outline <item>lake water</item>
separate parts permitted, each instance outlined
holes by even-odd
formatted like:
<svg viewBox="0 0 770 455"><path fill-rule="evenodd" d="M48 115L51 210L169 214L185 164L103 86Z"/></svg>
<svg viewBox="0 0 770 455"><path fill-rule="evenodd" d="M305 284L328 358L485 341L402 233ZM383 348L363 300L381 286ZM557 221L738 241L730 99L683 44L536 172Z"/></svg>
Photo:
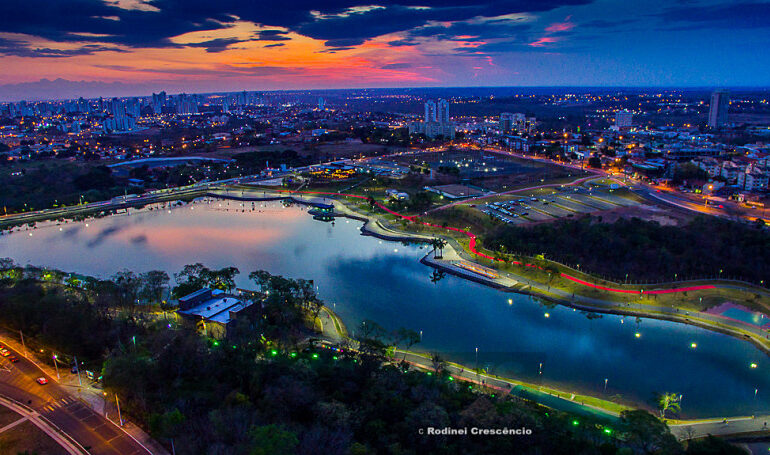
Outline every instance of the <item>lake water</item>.
<svg viewBox="0 0 770 455"><path fill-rule="evenodd" d="M476 346L479 350L479 365L495 373L603 396L617 395L639 403L648 402L655 392L674 392L683 395L683 417L698 417L770 413L770 360L748 342L682 324L608 315L593 319L564 306L548 307L530 297L491 289L450 275L435 284L430 281L432 269L418 262L428 247L409 246L360 235L361 222L339 218L334 224L314 221L303 206L284 207L280 202L246 203L209 200L171 209L144 210L83 222L43 226L0 236L0 257L12 257L18 262L104 277L124 268L139 272L160 268L172 275L186 264L200 262L213 269L233 265L240 269L239 286L253 288L247 274L258 269L295 278L313 279L322 298L337 312L352 331L364 318L373 320L390 330L404 327L423 332L423 342L414 348L442 352L446 358L474 367Z"/></svg>

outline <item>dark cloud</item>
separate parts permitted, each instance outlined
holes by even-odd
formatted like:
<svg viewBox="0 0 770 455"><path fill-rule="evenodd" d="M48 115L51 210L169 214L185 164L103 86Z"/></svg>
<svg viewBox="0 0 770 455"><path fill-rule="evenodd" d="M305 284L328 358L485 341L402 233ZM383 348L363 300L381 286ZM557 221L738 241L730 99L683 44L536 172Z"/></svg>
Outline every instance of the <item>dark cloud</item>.
<svg viewBox="0 0 770 455"><path fill-rule="evenodd" d="M218 38L211 40L197 43L187 44L185 45L191 47L196 47L205 48L207 52L212 53L221 52L227 49L230 45L235 44L246 41L234 38Z"/></svg>
<svg viewBox="0 0 770 455"><path fill-rule="evenodd" d="M387 69L391 70L400 69L405 69L413 67L413 65L409 63L393 63L391 64L387 64L380 67L382 69Z"/></svg>
<svg viewBox="0 0 770 455"><path fill-rule="evenodd" d="M452 41L464 41L477 40L481 41L495 39L508 39L518 36L520 37L530 30L530 26L526 24L521 24L513 22L498 22L491 23L486 22L480 23L456 22L448 26L429 26L423 27L413 30L408 33L409 38L428 37Z"/></svg>
<svg viewBox="0 0 770 455"><path fill-rule="evenodd" d="M513 13L533 13L547 11L563 6L588 4L593 0L488 0L484 1L464 0L403 0L385 3L383 7L366 10L351 10L351 8L372 3L359 0L332 0L321 3L308 0L294 0L290 2L247 2L240 0L151 0L147 2L154 10L126 10L99 0L4 0L0 20L0 28L3 32L28 34L59 42L86 42L102 45L119 45L137 48L181 47L170 39L188 32L221 30L231 27L237 19L261 25L278 27L326 42L331 51L337 51L358 45L372 38L396 32L404 32L424 26L432 21L453 22L479 17L490 18ZM284 41L289 39L284 31L271 29L259 33L254 39L264 41ZM210 52L220 52L228 47L227 37L196 45L205 48ZM321 14L317 16L310 12L319 10Z"/></svg>
<svg viewBox="0 0 770 455"><path fill-rule="evenodd" d="M394 47L405 46L414 46L419 45L419 42L409 39L403 39L399 40L389 41L387 44Z"/></svg>
<svg viewBox="0 0 770 455"><path fill-rule="evenodd" d="M743 1L718 5L700 6L689 4L669 8L661 13L655 15L669 24L673 24L673 28L728 28L732 29L751 28L770 28L770 2L747 2Z"/></svg>
<svg viewBox="0 0 770 455"><path fill-rule="evenodd" d="M288 32L272 29L267 30L263 30L258 33L256 39L260 41L287 41L292 39L287 36L285 36Z"/></svg>
<svg viewBox="0 0 770 455"><path fill-rule="evenodd" d="M0 55L42 58L58 58L93 54L97 52L110 51L123 52L118 48L94 44L84 45L74 49L61 49L30 47L28 43L17 40L0 38Z"/></svg>
<svg viewBox="0 0 770 455"><path fill-rule="evenodd" d="M280 47L285 46L285 43L275 43L273 44L269 44L262 47L265 48Z"/></svg>

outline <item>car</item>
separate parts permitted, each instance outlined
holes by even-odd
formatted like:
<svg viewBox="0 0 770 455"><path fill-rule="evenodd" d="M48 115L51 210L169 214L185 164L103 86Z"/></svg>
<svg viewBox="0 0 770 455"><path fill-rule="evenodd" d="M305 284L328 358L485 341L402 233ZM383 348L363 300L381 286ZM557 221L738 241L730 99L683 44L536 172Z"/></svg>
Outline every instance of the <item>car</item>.
<svg viewBox="0 0 770 455"><path fill-rule="evenodd" d="M536 197L532 197L530 200L530 201L535 202L538 200Z"/></svg>
<svg viewBox="0 0 770 455"><path fill-rule="evenodd" d="M19 362L19 358L13 355L8 358L10 362L15 363Z"/></svg>
<svg viewBox="0 0 770 455"><path fill-rule="evenodd" d="M48 381L45 377L40 377L36 379L36 382L40 385L45 385L49 382Z"/></svg>
<svg viewBox="0 0 770 455"><path fill-rule="evenodd" d="M12 354L10 352L6 350L2 350L1 352L0 350L0 355L2 355L4 357L8 357Z"/></svg>
<svg viewBox="0 0 770 455"><path fill-rule="evenodd" d="M527 216L530 214L527 212L525 212L520 215L522 216Z"/></svg>

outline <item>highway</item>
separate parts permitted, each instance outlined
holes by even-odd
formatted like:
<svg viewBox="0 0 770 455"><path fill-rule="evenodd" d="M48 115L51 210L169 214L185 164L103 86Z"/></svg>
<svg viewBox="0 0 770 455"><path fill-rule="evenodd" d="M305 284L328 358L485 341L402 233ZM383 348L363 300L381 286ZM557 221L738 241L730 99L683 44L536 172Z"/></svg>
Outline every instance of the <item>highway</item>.
<svg viewBox="0 0 770 455"><path fill-rule="evenodd" d="M0 356L0 395L27 406L52 423L93 455L153 455L149 451L109 420L95 412L77 398L77 390L70 390L57 383L55 379L47 375L33 363L3 343L6 348L19 358L18 363L12 363ZM35 380L40 377L45 377L49 382L45 385L40 385Z"/></svg>

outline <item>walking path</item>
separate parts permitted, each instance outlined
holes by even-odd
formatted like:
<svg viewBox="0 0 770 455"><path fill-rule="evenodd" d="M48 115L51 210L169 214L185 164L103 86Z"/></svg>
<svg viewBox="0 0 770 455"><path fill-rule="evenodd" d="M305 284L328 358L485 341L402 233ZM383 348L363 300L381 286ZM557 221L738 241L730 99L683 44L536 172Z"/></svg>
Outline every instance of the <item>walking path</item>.
<svg viewBox="0 0 770 455"><path fill-rule="evenodd" d="M475 384L485 389L489 393L508 394L531 400L550 408L585 416L607 420L614 423L618 423L621 410L632 408L609 401L594 397L557 389L544 385L528 383L509 378L505 378L489 374L480 369L475 369L451 362L441 361L441 367L452 379ZM766 432L770 435L769 423L770 415L763 415L667 421L672 433L679 439L687 439L701 437L711 434L721 436L734 435L757 432ZM325 307L319 317L325 319L322 325L322 333L326 339L337 344L350 341L354 345L356 341L348 338L344 326L340 323L331 323L337 316L330 310ZM434 362L428 354L394 348L392 356L394 361L404 361L413 367L426 372L435 372Z"/></svg>
<svg viewBox="0 0 770 455"><path fill-rule="evenodd" d="M634 315L671 320L695 325L748 339L765 352L770 352L770 333L759 327L743 322L703 312L689 312L675 307L638 302L619 302L584 296L570 292L509 272L499 272L502 278L498 280L491 280L462 268L451 265L451 261L465 259L473 261L473 257L463 258L464 249L455 241L449 249L449 255L441 262L437 261L429 254L423 261L435 267L442 268L454 274L497 287L504 287L514 291L534 294L557 301L582 310ZM585 287L623 295L659 295L720 288L733 289L745 289L733 285L711 284L676 287L661 287L641 291L633 289L605 286L589 282L568 273L560 272L560 277ZM387 229L379 222L357 213L343 204L337 203L335 207L342 215L366 221L364 231L391 240L410 240L428 242L432 236L398 232ZM496 262L501 260L477 250L477 236L470 231L448 226L441 226L417 220L418 216L407 216L394 211L378 201L374 201L374 205L397 218L429 227L460 233L468 237L469 241L468 248L472 255ZM313 196L346 197L364 200L369 198L360 195L330 192L310 191L297 192L290 190L277 189L271 190L259 189L266 198L269 191L274 194L282 194L304 203L312 203L316 201L304 199L304 195ZM535 264L511 261L512 264L538 269L543 268Z"/></svg>

